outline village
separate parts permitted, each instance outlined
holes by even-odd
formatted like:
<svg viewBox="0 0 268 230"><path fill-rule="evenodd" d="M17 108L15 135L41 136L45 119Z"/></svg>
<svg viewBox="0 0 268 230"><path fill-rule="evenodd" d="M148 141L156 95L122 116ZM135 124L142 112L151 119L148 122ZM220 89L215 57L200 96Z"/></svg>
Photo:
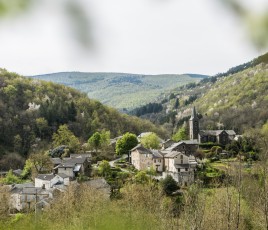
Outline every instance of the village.
<svg viewBox="0 0 268 230"><path fill-rule="evenodd" d="M205 143L215 144L217 147L226 145L232 141L237 140L238 137L233 130L200 130L199 125L199 119L195 108L193 108L189 122L189 140L180 140L178 143L170 139L164 141L159 138L160 149L152 149L144 147L141 143L141 139L145 136L150 134L150 132L140 134L137 138L139 141L138 145L131 149L127 154L117 157L115 160L98 162L92 165L92 153L88 151L82 154L70 154L68 158L63 156L64 146L60 146L52 151L50 159L53 170L50 171L44 167L40 172L46 172L37 174L32 182L17 184L5 185L10 196L9 207L10 213L35 211L37 212L51 205L57 198L61 194L65 192L70 185L75 186L79 189L79 183L84 183L102 192L108 198L120 189L117 172L127 173L153 171L152 178L159 182L170 175L180 188L188 186L195 183L198 165L202 164L202 157L198 156L199 146ZM105 171L105 167L116 173L107 181L107 175ZM104 167L103 172L97 175L93 172L100 167ZM11 173L19 177L23 170L15 170ZM219 151L223 158L229 154L225 151ZM117 177L117 183L114 183L115 179ZM115 139L110 142L114 143Z"/></svg>

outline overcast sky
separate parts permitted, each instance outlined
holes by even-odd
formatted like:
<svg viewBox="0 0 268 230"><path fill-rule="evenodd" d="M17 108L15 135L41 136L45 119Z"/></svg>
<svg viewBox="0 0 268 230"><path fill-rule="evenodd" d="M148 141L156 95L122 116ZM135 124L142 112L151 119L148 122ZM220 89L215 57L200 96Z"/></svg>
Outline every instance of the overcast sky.
<svg viewBox="0 0 268 230"><path fill-rule="evenodd" d="M90 48L86 48L76 41L77 35L68 16L63 9L63 0L47 0L36 6L20 17L3 19L0 23L0 67L24 75L33 75L66 71L107 72L120 72L150 74L171 73L195 73L211 75L225 71L234 66L250 60L264 52L264 50L256 50L249 41L241 23L235 18L233 14L215 0L83 0L76 1L82 3L83 9L90 21L88 29L91 39ZM260 9L266 0L247 0L251 7Z"/></svg>

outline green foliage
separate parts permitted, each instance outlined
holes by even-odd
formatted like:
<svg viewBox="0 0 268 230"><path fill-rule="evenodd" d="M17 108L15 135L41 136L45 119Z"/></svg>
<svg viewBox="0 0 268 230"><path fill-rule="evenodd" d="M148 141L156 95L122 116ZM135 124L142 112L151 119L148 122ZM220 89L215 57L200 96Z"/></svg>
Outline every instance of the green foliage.
<svg viewBox="0 0 268 230"><path fill-rule="evenodd" d="M22 182L22 180L16 176L14 175L12 170L9 170L6 176L2 179L1 180L2 183L5 184L15 184L13 183L17 184Z"/></svg>
<svg viewBox="0 0 268 230"><path fill-rule="evenodd" d="M39 132L39 135L42 139L43 137L43 136L46 132L47 130L48 132L48 123L46 119L42 117L38 118L36 118L36 126Z"/></svg>
<svg viewBox="0 0 268 230"><path fill-rule="evenodd" d="M146 171L146 173L151 176L156 176L157 174L156 168L155 170L152 166Z"/></svg>
<svg viewBox="0 0 268 230"><path fill-rule="evenodd" d="M100 149L105 147L109 144L110 140L110 132L108 131L102 131L101 133L97 132L94 133L88 140L88 142L89 146L97 152Z"/></svg>
<svg viewBox="0 0 268 230"><path fill-rule="evenodd" d="M99 164L99 171L100 175L107 177L110 173L111 171L111 167L108 161L104 160Z"/></svg>
<svg viewBox="0 0 268 230"><path fill-rule="evenodd" d="M40 148L46 148L52 140L53 133L58 129L60 125L67 125L69 130L82 142L87 141L89 137L99 130L110 130L111 137L115 137L127 132L139 133L147 131L155 132L162 137L168 136L163 128L154 126L152 123L140 119L136 117L131 117L120 113L114 109L106 107L99 102L88 98L88 96L68 87L38 80L32 80L7 71L0 68L0 150L5 149L5 153L15 151L26 156L30 153L34 146ZM36 142L36 137L41 138L41 142Z"/></svg>
<svg viewBox="0 0 268 230"><path fill-rule="evenodd" d="M185 127L181 127L172 137L172 140L177 141L177 142L181 140L185 140L187 139L187 135Z"/></svg>
<svg viewBox="0 0 268 230"><path fill-rule="evenodd" d="M144 184L148 182L149 180L149 178L146 172L144 171L139 171L135 176L135 180L137 183Z"/></svg>
<svg viewBox="0 0 268 230"><path fill-rule="evenodd" d="M27 162L26 168L25 170L29 170L30 166L31 168L31 174L33 180L37 174L42 173L46 173L51 172L52 168L53 170L53 165L49 156L45 153L40 152L38 153L32 153L29 157L29 162ZM24 172L26 173L28 171Z"/></svg>
<svg viewBox="0 0 268 230"><path fill-rule="evenodd" d="M124 134L123 137L116 142L116 154L119 155L128 154L131 149L135 147L138 143L138 141L136 135L128 132Z"/></svg>
<svg viewBox="0 0 268 230"><path fill-rule="evenodd" d="M53 139L53 143L54 147L56 147L62 145L66 145L69 147L70 151L74 153L78 151L80 147L80 143L77 137L69 130L67 125L61 125L57 131L57 133L54 133L52 139Z"/></svg>
<svg viewBox="0 0 268 230"><path fill-rule="evenodd" d="M121 110L127 110L136 108L152 101L163 93L164 93L173 89L175 85L183 85L187 83L195 82L204 77L204 76L193 77L190 75L143 75L130 74L114 73L87 73L70 72L66 73L60 73L41 75L34 77L40 79L73 86L75 88L88 94L89 97L98 99L102 102Z"/></svg>
<svg viewBox="0 0 268 230"><path fill-rule="evenodd" d="M161 179L161 184L162 188L166 195L170 195L174 192L178 190L179 186L178 186L176 181L175 181L171 175L166 176L162 181Z"/></svg>
<svg viewBox="0 0 268 230"><path fill-rule="evenodd" d="M158 136L154 133L150 133L142 137L140 141L142 145L146 148L153 149L159 149L160 147L160 141Z"/></svg>
<svg viewBox="0 0 268 230"><path fill-rule="evenodd" d="M28 159L25 161L25 163L22 173L21 177L24 179L26 179L30 177L32 172L32 170L34 166L32 160Z"/></svg>

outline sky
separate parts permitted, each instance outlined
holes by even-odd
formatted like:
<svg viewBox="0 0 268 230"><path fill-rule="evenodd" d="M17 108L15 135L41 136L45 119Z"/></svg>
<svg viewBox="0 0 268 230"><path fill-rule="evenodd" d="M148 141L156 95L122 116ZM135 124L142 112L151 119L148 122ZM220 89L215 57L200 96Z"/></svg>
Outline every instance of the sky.
<svg viewBox="0 0 268 230"><path fill-rule="evenodd" d="M0 18L0 67L26 76L67 71L94 72L117 72L147 74L157 74L172 73L176 74L191 73L213 75L217 73L226 71L230 68L248 61L264 53L264 50L257 50L250 42L244 30L244 26L230 11L217 1L213 0L115 0L77 0L83 12L83 16L90 21L85 22L79 17L74 20L81 20L78 24L72 20L72 16L67 13L64 6L64 0L42 0L25 13L14 17ZM261 10L265 0L244 0L252 9ZM85 44L78 41L79 35L89 38L90 42Z"/></svg>

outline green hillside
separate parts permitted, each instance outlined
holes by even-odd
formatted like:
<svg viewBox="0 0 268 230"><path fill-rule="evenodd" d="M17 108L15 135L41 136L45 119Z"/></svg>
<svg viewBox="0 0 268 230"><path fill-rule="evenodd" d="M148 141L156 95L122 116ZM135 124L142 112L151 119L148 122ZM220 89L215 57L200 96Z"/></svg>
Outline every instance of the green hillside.
<svg viewBox="0 0 268 230"><path fill-rule="evenodd" d="M190 83L172 90L172 94L168 95L160 100L158 104L153 106L153 108L161 108L161 111L146 113L149 104L133 111L132 113L148 119L155 123L161 124L168 123L167 127L171 129L182 126L188 119L191 112L191 107L196 106L198 111L202 116L201 125L203 129L215 129L220 128L233 129L240 133L244 132L251 128L261 127L268 119L268 53L251 61L232 68L224 73L220 73L214 76L202 80L198 83Z"/></svg>
<svg viewBox="0 0 268 230"><path fill-rule="evenodd" d="M173 75L168 74L164 75L143 75L119 73L92 73L70 72L64 72L62 73L58 73L34 76L34 78L50 81L70 86L86 93L91 98L97 99L103 103L111 106L120 110L129 110L152 101L156 101L159 96L170 92L171 89L192 82L196 82L208 76L195 74Z"/></svg>
<svg viewBox="0 0 268 230"><path fill-rule="evenodd" d="M52 134L57 131L60 124L67 124L70 130L79 138L81 143L87 140L95 131L108 130L111 132L111 139L128 131L138 134L144 131L154 131L164 138L166 134L164 130L147 121L139 119L139 118L121 114L116 110L103 105L99 102L88 98L87 95L69 87L49 82L33 79L26 78L13 73L8 72L4 69L0 69L0 156L8 152L18 152L23 155L27 155L33 148L36 143L41 141L45 145L51 143Z"/></svg>

